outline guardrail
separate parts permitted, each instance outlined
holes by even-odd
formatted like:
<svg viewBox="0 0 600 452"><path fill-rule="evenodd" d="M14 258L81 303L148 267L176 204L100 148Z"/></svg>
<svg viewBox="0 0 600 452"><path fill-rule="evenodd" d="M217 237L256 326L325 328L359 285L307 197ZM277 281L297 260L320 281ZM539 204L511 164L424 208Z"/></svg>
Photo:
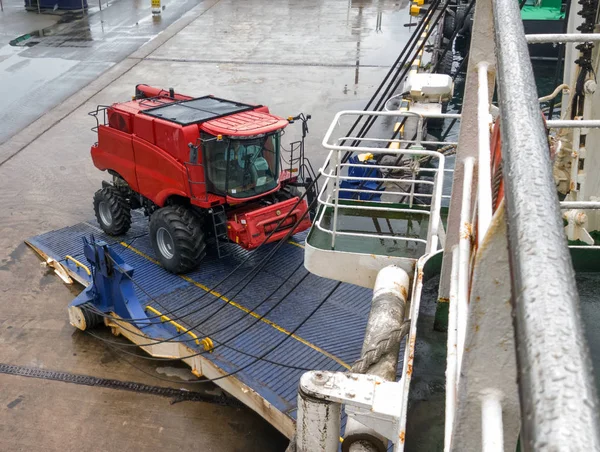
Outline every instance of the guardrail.
<svg viewBox="0 0 600 452"><path fill-rule="evenodd" d="M319 193L318 201L322 209L314 224L321 231L331 235L331 248L334 249L337 236L349 236L361 238L391 239L425 244L427 253L437 250L440 239L440 214L445 165L445 158L442 153L423 149L396 149L375 147L343 145L344 142L353 141L380 144L401 143L436 145L442 146L457 144L453 142L431 141L421 141L423 120L428 117L439 118L461 118L458 114L426 114L422 115L409 112L341 111L334 118L323 140L323 146L330 151L325 162L320 171L325 181ZM393 236L373 233L340 231L338 223L340 208L347 210L357 210L375 213L383 211L428 216L429 221L426 239L396 235ZM418 123L416 140L408 140L352 137L346 136L335 139L335 143L329 143L333 132L342 117L352 115L402 117L415 117ZM383 172L400 172L397 165L350 163L342 161L345 152L382 154L413 157L413 163L406 171L411 177L383 175ZM340 194L344 192L359 195L381 195L403 197L408 200L409 209L399 208L388 202L379 202L381 206L375 206L364 203L340 203ZM375 182L380 186L400 183L404 188L400 191L388 190L383 191L364 188L366 182ZM343 175L354 168L372 169L373 176L355 176ZM424 156L438 161L434 168L421 168L416 162ZM325 225L324 219L327 208L333 209L333 220L329 226ZM340 186L343 181L360 181L359 188L345 188ZM420 180L415 177L421 172L433 173L433 181ZM415 198L430 198L430 204L419 204L420 209L413 207ZM418 185L431 185L431 193L417 193Z"/></svg>
<svg viewBox="0 0 600 452"><path fill-rule="evenodd" d="M539 109L536 87L518 2L511 0L492 1L496 41L498 96L502 126L502 150L505 180L505 197L508 222L508 239L514 309L514 319L522 419L521 446L524 450L536 450L546 444L557 450L594 450L600 447L600 426L598 422L598 401L592 373L591 362L578 306L579 302L572 263L563 228L562 219L549 157L546 131Z"/></svg>

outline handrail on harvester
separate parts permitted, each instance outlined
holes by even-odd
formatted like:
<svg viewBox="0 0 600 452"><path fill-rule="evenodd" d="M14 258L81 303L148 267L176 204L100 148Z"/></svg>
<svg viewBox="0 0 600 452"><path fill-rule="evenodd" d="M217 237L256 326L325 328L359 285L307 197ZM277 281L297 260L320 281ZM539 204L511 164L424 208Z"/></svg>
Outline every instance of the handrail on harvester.
<svg viewBox="0 0 600 452"><path fill-rule="evenodd" d="M496 41L498 96L502 126L502 148L508 233L509 257L511 269L516 349L522 419L521 446L525 450L538 450L546 445L558 450L579 450L578 445L589 451L600 447L600 424L597 417L598 401L592 372L590 356L579 311L579 303L574 271L564 232L561 213L552 172L546 130L540 113L536 87L518 2L511 0L497 0L492 2Z"/></svg>

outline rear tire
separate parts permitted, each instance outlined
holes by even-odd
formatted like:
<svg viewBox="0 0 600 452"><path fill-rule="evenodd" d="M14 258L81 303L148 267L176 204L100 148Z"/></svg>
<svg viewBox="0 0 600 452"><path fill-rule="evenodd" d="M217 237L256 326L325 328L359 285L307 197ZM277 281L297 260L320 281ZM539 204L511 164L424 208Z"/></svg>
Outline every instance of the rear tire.
<svg viewBox="0 0 600 452"><path fill-rule="evenodd" d="M149 225L150 237L155 254L164 268L175 274L187 272L197 267L206 254L206 244L201 222L197 216L184 206L166 206L153 213Z"/></svg>
<svg viewBox="0 0 600 452"><path fill-rule="evenodd" d="M122 194L120 190L112 186L103 188L95 193L93 202L95 215L98 222L102 230L109 235L115 236L124 234L130 229L131 223L131 209L126 199Z"/></svg>

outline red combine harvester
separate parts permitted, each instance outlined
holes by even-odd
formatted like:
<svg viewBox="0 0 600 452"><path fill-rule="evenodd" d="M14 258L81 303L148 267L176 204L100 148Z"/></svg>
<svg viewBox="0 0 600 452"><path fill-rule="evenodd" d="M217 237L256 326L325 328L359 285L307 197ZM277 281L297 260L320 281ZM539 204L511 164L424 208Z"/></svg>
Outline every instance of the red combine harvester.
<svg viewBox="0 0 600 452"><path fill-rule="evenodd" d="M194 269L206 253L207 243L213 245L221 258L223 243L234 242L246 249L256 248L268 238L268 242L280 240L293 228L298 232L310 228L306 199L298 203L299 188L312 179L300 180L296 169L280 169L280 142L283 129L291 122L300 118L303 124L303 136L299 146L301 158L295 160L304 169L304 144L309 116L300 115L286 120L270 114L267 107L244 104L209 96L195 98L139 84L133 100L106 107L101 105L91 115L97 119L98 142L91 147L93 163L98 169L108 171L113 177L113 183L103 182L103 188L94 194L94 210L101 228L109 235L123 235L131 226L131 209L142 209L150 217L149 230L153 248L162 265L171 272L179 273ZM105 124L100 124L99 115L103 111ZM295 159L290 154L290 163Z"/></svg>

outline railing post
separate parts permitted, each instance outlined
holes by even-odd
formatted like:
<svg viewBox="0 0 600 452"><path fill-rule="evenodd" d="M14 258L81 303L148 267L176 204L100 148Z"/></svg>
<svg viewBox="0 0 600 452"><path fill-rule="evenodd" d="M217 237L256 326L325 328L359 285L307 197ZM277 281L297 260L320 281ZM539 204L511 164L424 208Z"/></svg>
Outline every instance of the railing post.
<svg viewBox="0 0 600 452"><path fill-rule="evenodd" d="M331 245L331 249L335 249L335 241L337 228L338 212L340 185L340 180L341 166L340 168L341 160L341 151L337 151L335 170L335 176L336 174L335 183L334 210L333 215L332 234Z"/></svg>
<svg viewBox="0 0 600 452"><path fill-rule="evenodd" d="M490 131L489 116L490 118L488 78L488 62L482 61L477 65L478 77L478 110L477 114L478 128L478 180L477 178L478 216L478 243L481 244L492 218L492 200L491 177Z"/></svg>
<svg viewBox="0 0 600 452"><path fill-rule="evenodd" d="M444 452L449 452L450 448L457 396L457 380L459 367L457 365L457 319L458 315L457 308L459 253L458 246L456 246L452 249L452 269L450 285L450 292L447 337L447 365L446 369L445 408L445 424L444 447Z"/></svg>
<svg viewBox="0 0 600 452"><path fill-rule="evenodd" d="M502 403L501 405L502 396L497 390L490 390L482 394L481 401L482 444L482 452L504 452L503 430L502 409Z"/></svg>
<svg viewBox="0 0 600 452"><path fill-rule="evenodd" d="M341 423L341 404L312 397L304 392L301 384L298 391L298 403L296 443L296 452L337 452L339 446L339 442ZM318 385L320 373L316 372L314 383Z"/></svg>
<svg viewBox="0 0 600 452"><path fill-rule="evenodd" d="M465 159L471 157L478 160L479 129L478 124L478 82L479 76L477 70L479 63L486 61L489 65L487 74L488 102L491 100L494 89L495 77L495 68L494 27L491 0L477 0L474 7L474 17L469 56L463 100L463 106L452 188L452 195L447 224L443 263L440 283L439 294L440 299L447 299L449 295L449 285L451 270L451 260L452 248L459 242L461 229L460 208L462 201ZM477 184L474 180L470 190L474 190Z"/></svg>
<svg viewBox="0 0 600 452"><path fill-rule="evenodd" d="M473 232L473 226L471 222L471 202L472 198L471 185L473 180L474 166L475 161L472 157L468 157L464 163L464 177L462 201L460 216L460 237L458 247L458 256L457 289L457 364L459 371L461 367L466 335L467 329L470 269L471 251L471 241Z"/></svg>
<svg viewBox="0 0 600 452"><path fill-rule="evenodd" d="M498 95L502 127L502 152L504 173L510 175L505 180L505 195L508 229L508 248L511 270L517 362L522 423L521 434L521 449L525 451L539 450L545 445L556 450L600 450L600 421L598 417L598 402L589 353L582 324L574 271L564 231L552 170L546 133L538 102L535 82L518 3L512 0L495 0L493 4L498 64Z"/></svg>

